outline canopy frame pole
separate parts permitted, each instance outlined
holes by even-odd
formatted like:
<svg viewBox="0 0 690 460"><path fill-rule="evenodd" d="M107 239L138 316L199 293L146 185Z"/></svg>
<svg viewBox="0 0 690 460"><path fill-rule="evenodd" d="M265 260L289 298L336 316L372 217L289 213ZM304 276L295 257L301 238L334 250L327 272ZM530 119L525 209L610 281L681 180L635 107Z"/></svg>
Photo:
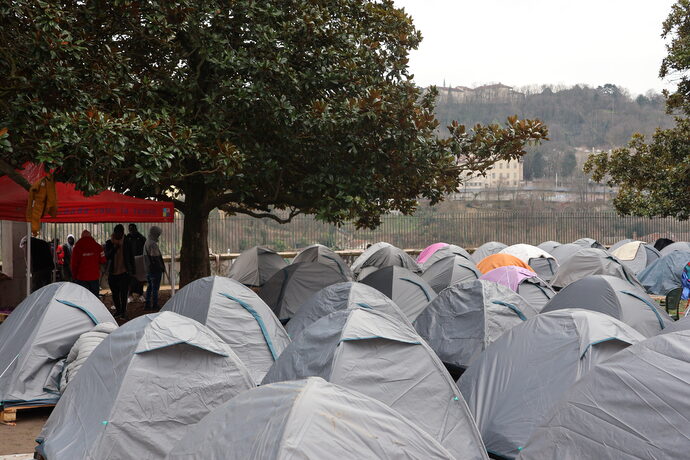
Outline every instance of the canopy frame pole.
<svg viewBox="0 0 690 460"><path fill-rule="evenodd" d="M32 237L31 224L30 220L27 224L27 231L26 254L26 266L27 274L26 278L27 282L26 284L26 288L27 298L31 293L31 281L32 276L31 257L31 239Z"/></svg>
<svg viewBox="0 0 690 460"><path fill-rule="evenodd" d="M51 282L57 282L57 270L58 265L57 256L57 248L58 244L57 239L57 225L54 221L52 228L52 242L53 240L52 249L52 254L54 267L52 273Z"/></svg>
<svg viewBox="0 0 690 460"><path fill-rule="evenodd" d="M175 294L176 276L176 247L175 249L176 241L176 223L174 219L174 210L173 212L172 230L171 257L170 279L171 285L171 296Z"/></svg>

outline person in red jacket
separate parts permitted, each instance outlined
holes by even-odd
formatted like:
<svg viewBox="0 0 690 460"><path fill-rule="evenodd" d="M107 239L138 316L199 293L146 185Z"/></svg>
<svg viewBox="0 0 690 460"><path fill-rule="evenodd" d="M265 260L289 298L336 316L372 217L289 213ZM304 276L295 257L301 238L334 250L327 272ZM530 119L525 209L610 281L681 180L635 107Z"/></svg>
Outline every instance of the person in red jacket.
<svg viewBox="0 0 690 460"><path fill-rule="evenodd" d="M99 283L100 273L100 264L105 262L105 258L102 246L93 238L88 230L84 230L80 238L75 245L73 249L71 263L71 269L74 282L86 288L98 297L100 289Z"/></svg>

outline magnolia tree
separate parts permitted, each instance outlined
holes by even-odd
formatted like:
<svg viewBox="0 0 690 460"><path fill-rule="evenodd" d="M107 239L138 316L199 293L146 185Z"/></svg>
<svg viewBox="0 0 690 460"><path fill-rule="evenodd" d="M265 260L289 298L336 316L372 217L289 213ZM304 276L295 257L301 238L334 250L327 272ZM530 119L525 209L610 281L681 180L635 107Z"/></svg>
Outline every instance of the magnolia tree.
<svg viewBox="0 0 690 460"><path fill-rule="evenodd" d="M389 0L234 0L44 2L35 0L15 0L0 7L0 171L27 186L13 171L27 161L42 162L56 170L56 179L71 182L87 194L110 189L133 196L172 199L185 217L181 255L181 284L209 274L207 231L208 215L213 208L286 222L301 212L334 224L352 220L360 227L377 227L381 215L392 210L413 213L420 196L435 203L457 188L466 171L482 174L497 161L519 158L526 143L546 139L547 129L540 121L509 118L504 125L477 126L471 130L453 122L448 139L438 139L434 107L436 91L418 89L407 70L408 54L422 40L410 17Z"/></svg>
<svg viewBox="0 0 690 460"><path fill-rule="evenodd" d="M668 39L667 56L663 61L660 71L660 78L668 78L678 84L675 92L665 91L668 112L676 114L674 128L657 130L649 143L641 134L635 134L627 147L590 156L585 166L585 171L592 173L595 180L607 182L611 186L619 186L619 192L613 202L620 213L648 216L674 217L685 220L690 216L690 202L687 197L690 186L690 110L690 5L690 0L679 0L664 23L662 37Z"/></svg>

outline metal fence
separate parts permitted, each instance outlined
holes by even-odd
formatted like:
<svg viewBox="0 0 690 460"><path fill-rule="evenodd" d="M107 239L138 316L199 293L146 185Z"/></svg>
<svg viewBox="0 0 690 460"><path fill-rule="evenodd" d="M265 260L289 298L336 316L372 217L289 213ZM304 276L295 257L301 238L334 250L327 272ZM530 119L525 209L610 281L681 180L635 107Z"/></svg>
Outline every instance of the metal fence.
<svg viewBox="0 0 690 460"><path fill-rule="evenodd" d="M450 242L470 249L488 241L500 241L506 244L524 243L537 244L547 240L570 242L582 237L592 237L607 245L625 238L645 239L653 242L658 236L667 236L675 240L690 240L690 222L666 218L622 217L613 212L519 212L495 211L453 215L437 214L422 216L387 215L383 217L381 226L374 230L356 229L352 223L338 227L320 222L309 216L299 216L287 225L270 220L236 216L224 218L212 217L209 222L209 248L212 253L235 253L256 245L266 246L281 251L296 250L317 242L336 249L361 249L370 243L385 241L402 248L422 248L437 241ZM46 224L42 233L42 238L49 239L56 235L63 243L70 232L78 238L84 228L89 229L97 240L103 242L109 237L114 224ZM180 218L175 224L159 224L163 230L161 249L168 256L174 243L179 253L183 222ZM177 225L178 242L171 242L172 225ZM152 224L137 224L144 236Z"/></svg>

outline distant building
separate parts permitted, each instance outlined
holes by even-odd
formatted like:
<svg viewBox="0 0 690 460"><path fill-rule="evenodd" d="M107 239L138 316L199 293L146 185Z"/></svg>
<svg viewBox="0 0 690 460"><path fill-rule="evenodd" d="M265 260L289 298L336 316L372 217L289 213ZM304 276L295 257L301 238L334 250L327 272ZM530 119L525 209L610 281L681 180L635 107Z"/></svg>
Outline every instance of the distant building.
<svg viewBox="0 0 690 460"><path fill-rule="evenodd" d="M520 186L524 179L524 173L523 162L518 160L507 161L501 160L495 164L493 168L487 172L486 176L468 177L460 187L459 191L477 191L486 189L503 188L515 188Z"/></svg>

